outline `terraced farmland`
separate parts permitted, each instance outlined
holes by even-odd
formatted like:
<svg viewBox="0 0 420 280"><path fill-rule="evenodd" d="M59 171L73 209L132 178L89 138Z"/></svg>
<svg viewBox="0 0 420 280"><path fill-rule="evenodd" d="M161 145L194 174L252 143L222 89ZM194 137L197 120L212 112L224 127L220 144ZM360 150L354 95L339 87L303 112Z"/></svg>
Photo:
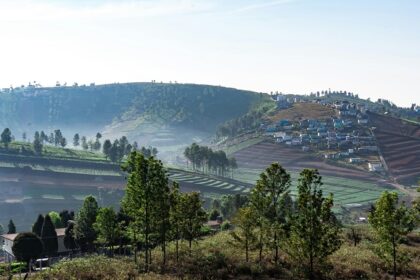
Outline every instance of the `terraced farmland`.
<svg viewBox="0 0 420 280"><path fill-rule="evenodd" d="M349 207L366 205L376 200L384 190L391 190L395 191L393 188L384 182L380 183L371 182L331 176L326 176L321 172L324 184L322 187L324 195L328 195L329 193L333 193L335 206L342 206ZM236 173L236 179L254 184L259 175L262 171L262 169L250 169L240 168ZM299 173L291 171L292 181L291 193L294 197L297 192L297 182Z"/></svg>
<svg viewBox="0 0 420 280"><path fill-rule="evenodd" d="M231 156L235 157L238 163L239 167L260 170L274 162L278 162L285 168L290 171L298 172L305 168L311 168L318 169L323 175L328 176L342 177L352 179L372 181L373 182L378 181L378 177L366 171L355 169L346 168L330 164L319 158L304 152L302 152L296 148L290 148L267 141L263 141L236 152Z"/></svg>
<svg viewBox="0 0 420 280"><path fill-rule="evenodd" d="M418 125L389 117L376 114L370 114L370 120L375 128L374 133L376 137L379 148L388 168L388 171L398 182L408 184L415 184L420 178L420 125Z"/></svg>
<svg viewBox="0 0 420 280"><path fill-rule="evenodd" d="M222 194L248 193L252 184L231 179L227 178L221 178L209 176L177 169L169 169L168 174L170 180L179 182L182 190L191 191L191 190L198 191L205 193Z"/></svg>

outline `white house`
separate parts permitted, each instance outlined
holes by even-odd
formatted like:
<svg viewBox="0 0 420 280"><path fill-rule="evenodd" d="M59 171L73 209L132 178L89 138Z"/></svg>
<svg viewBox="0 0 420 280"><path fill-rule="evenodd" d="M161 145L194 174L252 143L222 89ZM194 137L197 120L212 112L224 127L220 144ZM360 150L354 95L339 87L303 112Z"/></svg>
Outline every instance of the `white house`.
<svg viewBox="0 0 420 280"><path fill-rule="evenodd" d="M383 168L382 163L378 162L370 162L369 161L368 166L369 171L374 172L379 172L383 170Z"/></svg>
<svg viewBox="0 0 420 280"><path fill-rule="evenodd" d="M12 248L14 240L18 234L19 233L14 233L16 234L5 234L1 235L2 241L3 239L3 244L2 248L4 252L5 261L9 262L14 260L14 255L12 251ZM65 228L57 228L56 230L58 242L58 249L57 253L60 254L65 253L71 251L67 249L66 249L64 245Z"/></svg>

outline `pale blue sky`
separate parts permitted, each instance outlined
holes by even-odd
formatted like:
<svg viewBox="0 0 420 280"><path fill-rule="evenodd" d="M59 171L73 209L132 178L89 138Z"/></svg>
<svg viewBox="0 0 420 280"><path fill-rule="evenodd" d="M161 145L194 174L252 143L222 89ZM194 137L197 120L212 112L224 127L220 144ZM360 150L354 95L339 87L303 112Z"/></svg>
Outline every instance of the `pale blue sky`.
<svg viewBox="0 0 420 280"><path fill-rule="evenodd" d="M266 92L279 91L290 93L305 93L326 89L350 90L364 97L389 99L399 105L409 106L411 102L420 103L420 1L383 1L353 0L349 1L297 0L250 0L236 1L208 0L78 1L0 1L0 87L15 86L36 80L47 86L58 82L101 83L157 80L212 84Z"/></svg>

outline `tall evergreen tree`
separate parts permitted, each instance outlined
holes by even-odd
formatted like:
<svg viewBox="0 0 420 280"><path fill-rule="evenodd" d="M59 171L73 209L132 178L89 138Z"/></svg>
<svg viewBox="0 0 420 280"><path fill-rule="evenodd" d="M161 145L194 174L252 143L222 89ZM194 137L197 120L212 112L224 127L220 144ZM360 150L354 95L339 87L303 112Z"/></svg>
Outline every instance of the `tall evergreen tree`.
<svg viewBox="0 0 420 280"><path fill-rule="evenodd" d="M183 235L188 242L191 253L192 243L200 234L200 231L203 225L207 220L207 215L203 208L203 203L198 192L183 193L182 196L180 206L183 212L184 216L182 228Z"/></svg>
<svg viewBox="0 0 420 280"><path fill-rule="evenodd" d="M44 221L41 232L41 236L40 236L43 242L44 246L44 253L48 256L53 256L57 253L58 249L58 240L56 231L53 223L49 215L45 215Z"/></svg>
<svg viewBox="0 0 420 280"><path fill-rule="evenodd" d="M338 250L341 245L341 241L339 235L341 231L340 225L332 211L333 203L332 193L328 198L324 197L321 189L322 183L322 179L317 170L305 169L300 174L298 185L298 192L296 206L296 212L293 216L293 220L290 240L288 243L290 247L289 253L296 262L297 265L300 266L310 279L315 279L317 272L321 271L329 255Z"/></svg>
<svg viewBox="0 0 420 280"><path fill-rule="evenodd" d="M93 227L94 222L95 223L98 211L98 205L96 199L92 196L87 196L85 199L83 204L76 216L76 223L74 231L75 238L79 245L82 251L93 251L94 247L94 242L97 236L96 232Z"/></svg>
<svg viewBox="0 0 420 280"><path fill-rule="evenodd" d="M249 250L253 248L257 244L257 239L255 229L255 213L253 207L244 207L239 209L234 218L233 222L238 229L237 231L232 231L231 235L234 241L233 245L245 249L245 258L247 263L249 260Z"/></svg>
<svg viewBox="0 0 420 280"><path fill-rule="evenodd" d="M42 228L44 223L44 216L41 214L39 214L37 219L35 223L33 224L32 228L32 232L36 234L40 237L41 237Z"/></svg>
<svg viewBox="0 0 420 280"><path fill-rule="evenodd" d="M122 202L124 212L128 214L133 221L130 225L135 236L144 236L145 258L145 266L147 270L151 261L150 255L151 243L151 235L154 234L161 237L159 241L165 243L165 238L163 235L167 234L165 226L169 213L169 207L162 207L162 203L166 203L169 196L168 179L164 168L161 161L156 160L152 157L147 159L141 153L134 151L129 156L126 163L121 167L128 173L127 180L126 192Z"/></svg>
<svg viewBox="0 0 420 280"><path fill-rule="evenodd" d="M398 194L395 192L384 191L369 215L369 222L372 226L375 232L379 242L377 252L382 259L391 264L394 278L397 279L397 275L398 255L404 254L398 251L398 247L404 237L415 228L415 215L404 205L398 206Z"/></svg>
<svg viewBox="0 0 420 280"><path fill-rule="evenodd" d="M112 207L104 207L99 209L95 223L93 225L97 232L98 240L101 244L102 243L106 244L111 247L111 252L113 252L113 246L120 233L120 229L118 224L117 215Z"/></svg>
<svg viewBox="0 0 420 280"><path fill-rule="evenodd" d="M73 251L78 248L76 241L74 237L74 232L75 222L70 220L69 222L68 220L67 226L65 230L65 234L63 242L64 242L64 247L65 245L66 249Z"/></svg>
<svg viewBox="0 0 420 280"><path fill-rule="evenodd" d="M6 233L11 234L17 233L16 232L16 227L13 221L13 220L10 219L8 226L8 232Z"/></svg>
<svg viewBox="0 0 420 280"><path fill-rule="evenodd" d="M279 240L287 235L287 231L289 227L289 210L286 208L285 199L288 195L291 181L290 176L282 166L277 163L273 163L261 174L256 186L252 191L251 198L251 203L260 215L261 223L269 227L266 230L271 233L271 237L268 241L268 244L274 249L275 253L274 259L277 264L279 257Z"/></svg>

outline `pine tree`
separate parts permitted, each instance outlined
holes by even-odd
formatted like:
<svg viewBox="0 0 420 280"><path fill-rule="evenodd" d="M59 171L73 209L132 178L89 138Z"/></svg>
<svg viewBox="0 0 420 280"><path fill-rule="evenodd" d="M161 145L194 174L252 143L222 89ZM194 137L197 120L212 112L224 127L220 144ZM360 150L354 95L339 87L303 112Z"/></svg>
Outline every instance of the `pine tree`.
<svg viewBox="0 0 420 280"><path fill-rule="evenodd" d="M97 236L96 232L93 227L96 220L98 209L98 205L96 199L92 196L87 196L85 199L83 204L76 216L76 223L74 231L75 238L82 250L83 251L93 251L94 247L94 242Z"/></svg>
<svg viewBox="0 0 420 280"><path fill-rule="evenodd" d="M392 263L392 268L394 279L397 279L397 269L398 255L404 254L398 251L398 247L404 237L415 228L415 215L404 205L398 206L398 194L395 192L384 191L369 215L369 222L372 226L378 238L378 253L380 257L389 263Z"/></svg>
<svg viewBox="0 0 420 280"><path fill-rule="evenodd" d="M274 259L277 264L279 257L279 241L282 236L284 237L289 226L289 212L285 204L285 197L288 196L288 192L291 182L290 175L282 166L277 163L273 163L261 174L256 186L252 191L252 200L263 202L259 207L261 207L260 211L263 219L266 219L265 224L270 226L267 230L273 235L268 242L275 251ZM257 204L258 202L253 203Z"/></svg>
<svg viewBox="0 0 420 280"><path fill-rule="evenodd" d="M249 250L253 248L257 244L257 239L255 229L255 213L253 207L243 207L238 210L233 220L233 222L238 230L230 232L230 233L234 241L233 245L245 249L245 258L247 263L249 260Z"/></svg>
<svg viewBox="0 0 420 280"><path fill-rule="evenodd" d="M291 235L289 241L289 253L296 262L305 272L310 279L316 278L316 272L323 268L328 256L340 248L341 242L339 235L341 231L341 227L332 211L333 203L332 193L328 198L324 197L321 189L322 183L322 179L317 170L304 169L300 174L298 185L298 192L296 206L296 212L293 216L292 222Z"/></svg>
<svg viewBox="0 0 420 280"><path fill-rule="evenodd" d="M183 235L189 244L190 252L192 247L192 241L196 239L200 234L200 230L203 225L207 220L207 215L203 208L203 203L198 192L183 193L182 195L180 207L183 212L184 218L182 221L182 229Z"/></svg>
<svg viewBox="0 0 420 280"><path fill-rule="evenodd" d="M32 232L36 234L40 237L41 237L42 228L44 223L44 216L40 214L39 214L37 219L33 226L32 227Z"/></svg>
<svg viewBox="0 0 420 280"><path fill-rule="evenodd" d="M44 246L44 253L48 256L53 256L57 253L58 249L58 243L57 234L53 223L49 215L45 215L44 221L41 232L41 236L40 236L43 242Z"/></svg>
<svg viewBox="0 0 420 280"><path fill-rule="evenodd" d="M115 242L119 235L120 231L118 223L116 214L112 207L106 207L99 209L96 220L93 226L97 232L98 240L101 243L105 243L111 247L111 252L113 252L113 246Z"/></svg>
<svg viewBox="0 0 420 280"><path fill-rule="evenodd" d="M69 250L74 250L77 248L77 244L75 239L74 236L74 232L75 222L73 221L69 221L65 230L64 242L64 246Z"/></svg>
<svg viewBox="0 0 420 280"><path fill-rule="evenodd" d="M122 202L124 212L128 214L133 221L130 225L133 233L133 240L136 241L138 236L144 236L145 257L145 266L147 271L151 261L150 255L151 243L151 234L159 236L159 240L162 244L162 246L166 246L167 222L169 218L169 207L167 207L167 201L169 201L169 197L168 178L161 162L153 158L146 159L141 153L135 151L131 153L122 168L128 173L126 191L125 195Z"/></svg>
<svg viewBox="0 0 420 280"><path fill-rule="evenodd" d="M14 223L13 220L10 220L8 226L8 232L6 233L11 234L17 233L16 232L16 228Z"/></svg>

